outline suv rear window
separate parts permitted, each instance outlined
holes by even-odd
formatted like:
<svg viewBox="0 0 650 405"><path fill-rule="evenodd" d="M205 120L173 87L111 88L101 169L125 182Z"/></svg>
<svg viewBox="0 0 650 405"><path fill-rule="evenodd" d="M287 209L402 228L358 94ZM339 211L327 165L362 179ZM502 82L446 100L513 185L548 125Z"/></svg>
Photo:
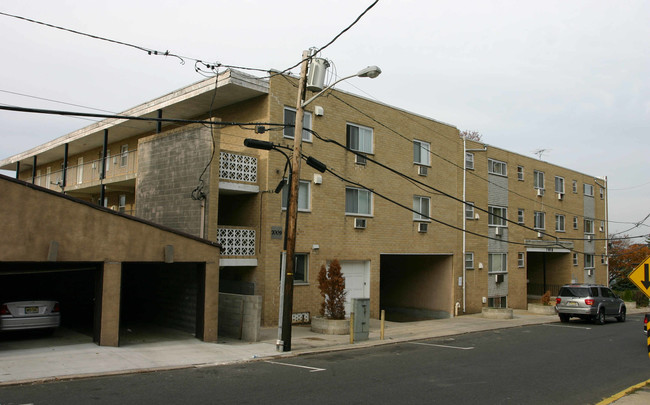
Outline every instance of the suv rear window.
<svg viewBox="0 0 650 405"><path fill-rule="evenodd" d="M562 287L559 292L558 296L569 297L578 297L582 298L591 296L591 290L587 287Z"/></svg>

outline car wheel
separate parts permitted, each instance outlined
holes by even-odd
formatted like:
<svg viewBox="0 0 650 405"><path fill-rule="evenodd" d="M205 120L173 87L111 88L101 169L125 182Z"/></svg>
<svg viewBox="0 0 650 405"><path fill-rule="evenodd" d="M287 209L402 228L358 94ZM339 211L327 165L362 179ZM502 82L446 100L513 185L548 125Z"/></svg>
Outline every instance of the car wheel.
<svg viewBox="0 0 650 405"><path fill-rule="evenodd" d="M565 314L559 314L560 321L564 323L569 322L570 316L571 315Z"/></svg>
<svg viewBox="0 0 650 405"><path fill-rule="evenodd" d="M618 316L616 318L618 322L625 322L626 318L626 311L625 307L623 307L620 312Z"/></svg>
<svg viewBox="0 0 650 405"><path fill-rule="evenodd" d="M605 323L605 313L603 309L600 309L598 313L595 318L595 323L599 325L604 325Z"/></svg>

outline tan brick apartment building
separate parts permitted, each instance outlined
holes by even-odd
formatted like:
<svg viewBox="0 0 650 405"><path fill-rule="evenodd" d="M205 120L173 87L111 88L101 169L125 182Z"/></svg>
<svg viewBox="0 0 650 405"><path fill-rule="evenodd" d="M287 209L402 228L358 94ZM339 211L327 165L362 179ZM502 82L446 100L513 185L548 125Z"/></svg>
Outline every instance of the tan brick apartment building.
<svg viewBox="0 0 650 405"><path fill-rule="evenodd" d="M333 91L311 103L307 111L303 140L303 153L324 163L341 178L302 165L299 203L294 311L296 321L318 313L320 298L315 279L320 267L337 258L342 264L350 297L370 297L373 318L384 308L390 314L432 318L479 312L485 305L525 308L528 300L571 280L606 283L606 192L603 180L490 146L463 140L454 126L345 92ZM281 257L283 245L286 194L273 192L285 174L286 159L280 152L246 148L244 138L254 138L290 146L294 128L282 129L294 116L297 79L280 74L264 80L229 70L220 75L217 86L213 77L123 112L127 116L195 120L216 120L225 124L212 127L203 123L138 121L110 118L0 162L0 169L17 170L20 179L221 243L219 291L263 296L263 325L277 324ZM409 180L374 163L373 159L413 179ZM340 145L365 153L365 160ZM261 122L266 129L262 134L252 130ZM462 198L475 206L464 206Z"/></svg>

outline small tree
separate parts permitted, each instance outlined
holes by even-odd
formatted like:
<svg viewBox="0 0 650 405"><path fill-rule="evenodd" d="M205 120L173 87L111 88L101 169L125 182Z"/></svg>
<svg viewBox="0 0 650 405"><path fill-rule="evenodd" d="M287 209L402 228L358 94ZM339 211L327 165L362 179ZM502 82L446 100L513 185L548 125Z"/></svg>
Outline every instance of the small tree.
<svg viewBox="0 0 650 405"><path fill-rule="evenodd" d="M541 297L541 303L546 306L550 305L550 300L551 294L550 290L547 290L545 294Z"/></svg>
<svg viewBox="0 0 650 405"><path fill-rule="evenodd" d="M318 276L318 281L320 293L323 298L320 312L322 316L332 319L345 319L345 310L344 306L346 294L345 287L345 279L342 274L340 264L335 258L330 264L328 269L325 265L321 266Z"/></svg>
<svg viewBox="0 0 650 405"><path fill-rule="evenodd" d="M477 142L481 142L482 138L482 136L478 131L468 130L464 130L459 132L459 134L461 138L465 138L468 140L476 141Z"/></svg>

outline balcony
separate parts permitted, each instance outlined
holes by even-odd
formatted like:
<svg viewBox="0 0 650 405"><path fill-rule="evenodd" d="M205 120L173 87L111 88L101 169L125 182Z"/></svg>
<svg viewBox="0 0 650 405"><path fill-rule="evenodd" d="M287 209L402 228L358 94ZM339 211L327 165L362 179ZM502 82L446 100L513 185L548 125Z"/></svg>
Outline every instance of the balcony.
<svg viewBox="0 0 650 405"><path fill-rule="evenodd" d="M73 191L96 187L102 184L111 184L124 182L131 183L135 186L134 180L137 172L137 150L132 150L113 156L108 156L105 162L106 166L105 179L100 180L101 172L102 160L99 159L75 165L68 165L66 176L66 184L65 191ZM41 186L52 190L63 191L63 169L46 173L35 177L34 183ZM85 193L90 190L84 190Z"/></svg>
<svg viewBox="0 0 650 405"><path fill-rule="evenodd" d="M217 240L222 246L220 266L257 266L256 249L256 230L251 228L230 226L218 228Z"/></svg>
<svg viewBox="0 0 650 405"><path fill-rule="evenodd" d="M219 188L221 193L228 194L246 194L259 192L259 187L257 184L257 158L252 156L238 154L227 152L220 152L220 164L219 171L220 181Z"/></svg>

